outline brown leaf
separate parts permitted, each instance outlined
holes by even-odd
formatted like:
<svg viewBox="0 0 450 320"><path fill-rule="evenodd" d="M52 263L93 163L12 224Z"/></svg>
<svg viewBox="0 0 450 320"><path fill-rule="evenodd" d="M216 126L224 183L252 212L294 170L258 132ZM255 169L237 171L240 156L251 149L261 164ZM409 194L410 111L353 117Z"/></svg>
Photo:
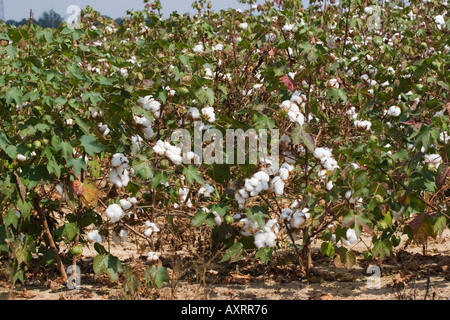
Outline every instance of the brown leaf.
<svg viewBox="0 0 450 320"><path fill-rule="evenodd" d="M80 180L76 180L72 182L72 188L74 193L79 196L83 195L84 191L83 184Z"/></svg>
<svg viewBox="0 0 450 320"><path fill-rule="evenodd" d="M17 184L19 188L20 194L24 203L26 200L26 189L17 173L15 171L13 172L16 178Z"/></svg>
<svg viewBox="0 0 450 320"><path fill-rule="evenodd" d="M445 113L447 113L447 115L450 115L450 102L449 102L444 106L443 111Z"/></svg>
<svg viewBox="0 0 450 320"><path fill-rule="evenodd" d="M293 80L287 75L285 75L280 77L280 81L284 82L283 83L288 89L290 91L293 93L295 90L295 84Z"/></svg>
<svg viewBox="0 0 450 320"><path fill-rule="evenodd" d="M85 180L83 184L83 189L84 191L82 195L83 200L85 204L85 205L94 207L97 205L99 197L99 191L97 185L93 182L89 180Z"/></svg>
<svg viewBox="0 0 450 320"><path fill-rule="evenodd" d="M36 295L30 291L29 290L23 289L23 290L18 292L18 297L26 299L30 299L35 297Z"/></svg>
<svg viewBox="0 0 450 320"><path fill-rule="evenodd" d="M231 273L232 278L233 282L240 284L245 284L249 281L251 276L249 275L244 275L238 272L234 272L236 273Z"/></svg>
<svg viewBox="0 0 450 320"><path fill-rule="evenodd" d="M311 300L337 300L338 298L329 293L325 293L327 294L323 294L319 296L312 297Z"/></svg>
<svg viewBox="0 0 450 320"><path fill-rule="evenodd" d="M421 244L425 243L429 236L431 236L432 228L431 223L430 225L429 217L424 213L422 213L422 214L413 219L408 225L411 229L413 235L413 239L417 244Z"/></svg>

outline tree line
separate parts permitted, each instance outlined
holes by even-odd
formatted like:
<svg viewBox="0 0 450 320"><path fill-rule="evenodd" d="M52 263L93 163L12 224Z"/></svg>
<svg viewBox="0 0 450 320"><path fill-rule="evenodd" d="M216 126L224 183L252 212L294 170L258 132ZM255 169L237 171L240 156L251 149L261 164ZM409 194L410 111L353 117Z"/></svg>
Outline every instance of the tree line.
<svg viewBox="0 0 450 320"><path fill-rule="evenodd" d="M64 22L65 18L53 10L48 10L50 11L46 11L38 18L40 19L34 19L33 22L43 28L58 28L62 22ZM23 18L22 20L18 21L10 19L5 22L5 23L9 25L13 25L17 27L19 26L28 24L29 20L28 18ZM123 18L118 18L114 20L120 25L123 21Z"/></svg>

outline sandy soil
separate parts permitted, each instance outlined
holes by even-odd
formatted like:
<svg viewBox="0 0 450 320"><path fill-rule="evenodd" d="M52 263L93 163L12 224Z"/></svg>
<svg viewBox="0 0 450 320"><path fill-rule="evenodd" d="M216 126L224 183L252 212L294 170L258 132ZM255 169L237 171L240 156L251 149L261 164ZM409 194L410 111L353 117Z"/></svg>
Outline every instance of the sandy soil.
<svg viewBox="0 0 450 320"><path fill-rule="evenodd" d="M223 264L200 261L188 256L181 257L176 264L173 259L163 260L163 265L167 267L173 280L172 285L166 284L161 289L137 295L136 298L194 300L206 299L217 300L286 300L297 299L306 300L313 299L332 300L349 299L356 300L433 299L450 300L450 230L446 230L440 239L429 241L426 255L422 255L422 247L410 243L406 248L404 243L395 249L394 255L386 259L379 267L380 275L379 288L370 287L375 284L367 281L371 275L367 273L369 264L365 262L361 253L357 254L357 264L350 270L335 267L331 259L321 257L320 253L313 253L314 266L309 281L300 278L297 272L298 268L284 252L279 253L266 265L255 259L246 259L234 264ZM121 285L111 282L106 275L96 276L90 268L91 260L96 253L92 250L83 254L87 257L81 263L82 272L81 289L69 291L63 282L57 280L57 273L27 278L25 284L15 290L14 299L47 300L122 299L127 298ZM146 267L145 262L133 246L112 250L113 254L119 256L124 265L130 265L137 271ZM8 298L8 290L3 278L0 282L0 300ZM317 242L314 247L316 252L321 245ZM362 252L363 246L356 250Z"/></svg>

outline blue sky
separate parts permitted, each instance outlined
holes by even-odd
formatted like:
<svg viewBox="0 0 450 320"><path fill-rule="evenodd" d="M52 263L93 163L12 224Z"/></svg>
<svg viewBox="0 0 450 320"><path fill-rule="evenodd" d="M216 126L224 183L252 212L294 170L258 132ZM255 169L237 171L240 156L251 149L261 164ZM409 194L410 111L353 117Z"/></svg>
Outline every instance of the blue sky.
<svg viewBox="0 0 450 320"><path fill-rule="evenodd" d="M65 18L67 9L70 5L77 5L84 9L88 4L103 14L115 18L126 15L126 11L131 9L140 10L145 6L142 0L3 0L5 11L5 19L21 20L23 18L28 18L30 10L32 8L36 19L39 18L43 12L53 9L59 14ZM161 0L164 15L167 15L174 11L178 11L179 13L194 12L191 6L193 0ZM235 0L210 0L213 6L213 10L218 10L230 8L248 8L247 4L242 4ZM264 0L258 0L257 3L264 3Z"/></svg>

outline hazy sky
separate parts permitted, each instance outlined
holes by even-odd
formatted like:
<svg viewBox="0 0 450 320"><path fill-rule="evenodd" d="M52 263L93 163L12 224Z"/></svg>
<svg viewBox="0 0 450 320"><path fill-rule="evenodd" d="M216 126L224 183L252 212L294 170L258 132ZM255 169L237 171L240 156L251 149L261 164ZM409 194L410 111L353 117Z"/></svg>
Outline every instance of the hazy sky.
<svg viewBox="0 0 450 320"><path fill-rule="evenodd" d="M3 0L5 12L5 20L13 19L18 20L29 17L30 8L33 10L35 18L39 18L43 12L53 9L59 14L65 18L67 9L70 5L77 5L82 9L89 5L103 14L113 18L117 18L126 15L126 11L131 9L138 10L144 8L144 4L142 0ZM193 0L161 0L164 15L167 15L174 11L178 11L181 14L187 12L194 12L191 6ZM242 4L235 0L210 0L213 6L213 10L219 11L220 9L235 8L240 8L244 9L249 8L247 4ZM257 3L264 3L264 0L258 0Z"/></svg>

